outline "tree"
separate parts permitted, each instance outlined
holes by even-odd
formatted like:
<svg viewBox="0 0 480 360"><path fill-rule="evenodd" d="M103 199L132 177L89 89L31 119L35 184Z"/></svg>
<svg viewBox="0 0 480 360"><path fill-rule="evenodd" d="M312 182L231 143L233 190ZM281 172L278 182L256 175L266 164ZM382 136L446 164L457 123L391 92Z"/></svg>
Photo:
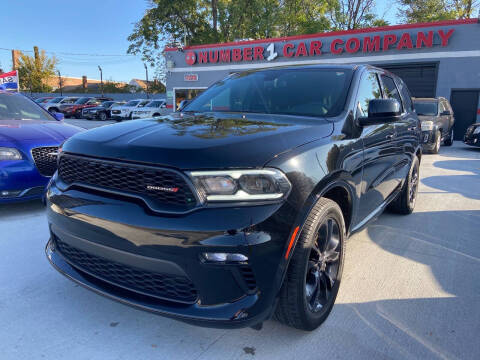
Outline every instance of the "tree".
<svg viewBox="0 0 480 360"><path fill-rule="evenodd" d="M279 28L282 36L286 36L299 34L314 33L324 31L331 29L331 23L326 13L333 11L338 2L337 0L320 1L312 0L285 0L281 2Z"/></svg>
<svg viewBox="0 0 480 360"><path fill-rule="evenodd" d="M462 19L471 17L474 13L475 9L479 6L480 2L477 0L399 0L400 8L398 14L409 23L426 22L455 19Z"/></svg>
<svg viewBox="0 0 480 360"><path fill-rule="evenodd" d="M375 0L340 0L338 3L333 5L333 9L330 13L330 17L335 29L338 30L350 30L367 27L389 25L386 21L377 17L374 12L375 4Z"/></svg>
<svg viewBox="0 0 480 360"><path fill-rule="evenodd" d="M55 70L58 60L53 56L49 58L43 49L40 53L38 47L34 46L34 57L21 52L19 54L19 59L18 70L20 79L20 87L23 89L28 89L32 92L49 92L53 89L45 82L51 77L55 76Z"/></svg>

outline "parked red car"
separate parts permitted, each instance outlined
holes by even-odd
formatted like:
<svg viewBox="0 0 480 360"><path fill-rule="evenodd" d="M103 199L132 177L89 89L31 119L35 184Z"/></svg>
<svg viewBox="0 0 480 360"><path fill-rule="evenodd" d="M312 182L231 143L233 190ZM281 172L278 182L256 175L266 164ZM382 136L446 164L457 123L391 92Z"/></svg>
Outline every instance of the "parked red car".
<svg viewBox="0 0 480 360"><path fill-rule="evenodd" d="M104 98L84 97L80 97L74 104L69 104L61 105L59 110L67 117L71 117L80 118L83 108L94 107L100 105L103 101L112 100L111 98Z"/></svg>

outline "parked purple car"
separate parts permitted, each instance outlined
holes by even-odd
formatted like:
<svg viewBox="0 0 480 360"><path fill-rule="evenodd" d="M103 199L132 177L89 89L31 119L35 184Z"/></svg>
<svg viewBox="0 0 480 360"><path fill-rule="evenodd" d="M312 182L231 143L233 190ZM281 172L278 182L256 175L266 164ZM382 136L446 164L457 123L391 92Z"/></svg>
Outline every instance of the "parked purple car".
<svg viewBox="0 0 480 360"><path fill-rule="evenodd" d="M69 137L83 129L63 123L63 114L51 114L31 100L20 94L0 90L0 203L38 199L42 198L49 179L55 172L57 164L56 158L59 146Z"/></svg>

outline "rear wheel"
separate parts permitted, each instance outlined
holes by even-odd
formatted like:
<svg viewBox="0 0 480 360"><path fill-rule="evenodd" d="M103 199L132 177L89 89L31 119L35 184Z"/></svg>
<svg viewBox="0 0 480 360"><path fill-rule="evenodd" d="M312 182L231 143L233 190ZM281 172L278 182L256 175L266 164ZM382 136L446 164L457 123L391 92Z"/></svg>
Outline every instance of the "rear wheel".
<svg viewBox="0 0 480 360"><path fill-rule="evenodd" d="M447 146L451 146L453 143L454 136L454 132L453 128L452 128L449 135L444 141L444 145Z"/></svg>
<svg viewBox="0 0 480 360"><path fill-rule="evenodd" d="M393 212L406 215L412 213L414 209L416 201L418 191L419 177L419 160L417 156L415 156L412 162L411 167L400 193L394 201L389 205L389 209Z"/></svg>
<svg viewBox="0 0 480 360"><path fill-rule="evenodd" d="M313 330L319 326L325 321L333 307L339 288L343 267L345 248L345 224L341 210L337 203L329 199L320 198L309 214L299 237L289 265L285 279L280 294L279 302L275 312L276 319L289 326L304 330Z"/></svg>

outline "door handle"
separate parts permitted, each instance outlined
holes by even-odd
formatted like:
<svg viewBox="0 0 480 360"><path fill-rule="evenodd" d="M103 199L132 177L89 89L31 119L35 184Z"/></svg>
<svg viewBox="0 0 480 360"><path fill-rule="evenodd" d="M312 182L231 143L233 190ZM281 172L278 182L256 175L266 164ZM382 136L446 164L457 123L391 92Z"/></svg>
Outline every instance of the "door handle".
<svg viewBox="0 0 480 360"><path fill-rule="evenodd" d="M408 130L409 131L415 131L417 128L417 126L411 126L413 127L409 127Z"/></svg>
<svg viewBox="0 0 480 360"><path fill-rule="evenodd" d="M386 134L386 139L389 140L393 139L395 136L394 134L388 134L387 136Z"/></svg>

